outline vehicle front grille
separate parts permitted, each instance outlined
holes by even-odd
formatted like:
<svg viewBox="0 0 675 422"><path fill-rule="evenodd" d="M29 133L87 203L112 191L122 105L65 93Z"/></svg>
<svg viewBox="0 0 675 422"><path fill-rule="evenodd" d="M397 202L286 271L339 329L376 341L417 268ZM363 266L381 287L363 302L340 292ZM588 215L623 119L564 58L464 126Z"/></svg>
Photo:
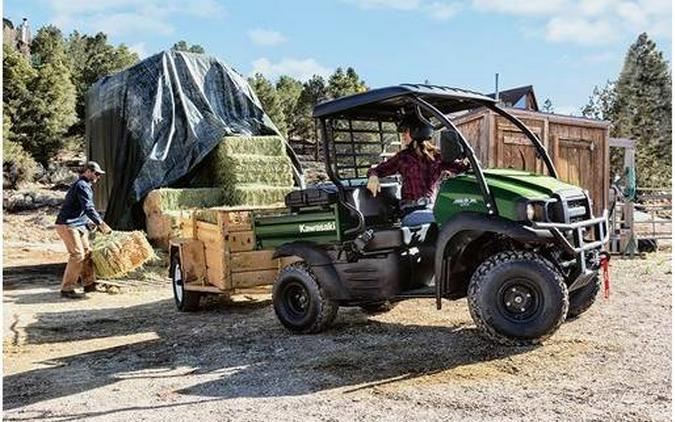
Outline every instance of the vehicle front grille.
<svg viewBox="0 0 675 422"><path fill-rule="evenodd" d="M548 217L551 222L568 224L573 223L591 218L590 204L588 198L581 191L573 191L556 193L557 201L549 203L548 208Z"/></svg>

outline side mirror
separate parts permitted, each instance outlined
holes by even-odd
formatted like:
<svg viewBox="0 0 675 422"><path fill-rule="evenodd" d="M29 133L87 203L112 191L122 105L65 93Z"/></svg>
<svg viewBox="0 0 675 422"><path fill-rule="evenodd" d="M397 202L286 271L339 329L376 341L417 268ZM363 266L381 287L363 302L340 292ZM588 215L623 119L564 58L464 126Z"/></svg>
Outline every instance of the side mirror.
<svg viewBox="0 0 675 422"><path fill-rule="evenodd" d="M440 142L441 158L443 163L452 163L457 159L463 157L465 152L460 142L458 133L453 130L443 130L440 134Z"/></svg>

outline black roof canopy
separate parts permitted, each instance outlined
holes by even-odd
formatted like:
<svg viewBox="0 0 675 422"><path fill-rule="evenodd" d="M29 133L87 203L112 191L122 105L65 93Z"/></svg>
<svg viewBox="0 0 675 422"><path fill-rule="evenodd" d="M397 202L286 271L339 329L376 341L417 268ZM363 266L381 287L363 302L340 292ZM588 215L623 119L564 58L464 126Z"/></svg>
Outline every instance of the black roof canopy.
<svg viewBox="0 0 675 422"><path fill-rule="evenodd" d="M477 92L461 89L435 85L417 84L403 84L375 89L361 93L343 97L316 105L313 112L314 118L342 118L356 120L395 120L399 118L398 113L403 109L409 109L413 106L408 97L415 96L428 102L437 108L444 114L475 108L481 105L494 104L495 100Z"/></svg>

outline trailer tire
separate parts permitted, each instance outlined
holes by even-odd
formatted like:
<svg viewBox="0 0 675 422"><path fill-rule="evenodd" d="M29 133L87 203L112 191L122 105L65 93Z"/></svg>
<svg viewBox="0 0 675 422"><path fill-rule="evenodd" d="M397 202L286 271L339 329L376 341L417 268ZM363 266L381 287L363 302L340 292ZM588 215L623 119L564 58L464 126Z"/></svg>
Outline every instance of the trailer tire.
<svg viewBox="0 0 675 422"><path fill-rule="evenodd" d="M568 291L561 274L551 263L535 253L517 250L501 252L490 257L478 266L469 283L468 296L469 311L479 330L492 340L510 346L527 346L539 343L553 334L565 320L569 304Z"/></svg>
<svg viewBox="0 0 675 422"><path fill-rule="evenodd" d="M178 310L182 312L189 312L198 310L202 294L199 292L190 291L186 290L182 279L181 264L179 254L172 254L171 263L171 271L172 285L175 303Z"/></svg>
<svg viewBox="0 0 675 422"><path fill-rule="evenodd" d="M272 298L275 312L280 322L291 332L297 334L310 334L322 332L331 324L335 317L339 306L334 300L330 298L311 269L307 264L301 262L288 265L280 271L274 283Z"/></svg>
<svg viewBox="0 0 675 422"><path fill-rule="evenodd" d="M596 275L588 284L580 288L569 293L569 308L567 316L567 320L573 320L590 308L596 300L598 294L601 286L600 278Z"/></svg>

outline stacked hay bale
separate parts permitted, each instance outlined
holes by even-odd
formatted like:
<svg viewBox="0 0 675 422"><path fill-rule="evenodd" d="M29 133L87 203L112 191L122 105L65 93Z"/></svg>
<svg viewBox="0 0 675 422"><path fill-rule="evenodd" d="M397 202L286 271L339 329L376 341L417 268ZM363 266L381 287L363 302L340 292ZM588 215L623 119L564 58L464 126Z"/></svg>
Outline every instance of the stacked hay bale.
<svg viewBox="0 0 675 422"><path fill-rule="evenodd" d="M222 141L207 158L199 178L224 188L224 204L232 206L259 206L283 203L285 195L293 190L293 167L285 151L285 145L283 139L277 136L262 136L258 137L225 137Z"/></svg>
<svg viewBox="0 0 675 422"><path fill-rule="evenodd" d="M92 250L92 259L97 276L101 278L113 278L125 275L141 266L154 256L154 252L143 232L138 231L128 232L117 231L107 235L98 235L93 243Z"/></svg>
<svg viewBox="0 0 675 422"><path fill-rule="evenodd" d="M169 239L177 237L191 237L191 210L220 206L252 206L283 205L285 195L294 189L293 166L285 151L285 143L280 136L262 136L250 137L238 136L224 138L219 144L205 159L195 179L197 184L208 188L176 189L160 189L150 192L144 203L144 209L147 219L148 238L161 247L168 248Z"/></svg>

